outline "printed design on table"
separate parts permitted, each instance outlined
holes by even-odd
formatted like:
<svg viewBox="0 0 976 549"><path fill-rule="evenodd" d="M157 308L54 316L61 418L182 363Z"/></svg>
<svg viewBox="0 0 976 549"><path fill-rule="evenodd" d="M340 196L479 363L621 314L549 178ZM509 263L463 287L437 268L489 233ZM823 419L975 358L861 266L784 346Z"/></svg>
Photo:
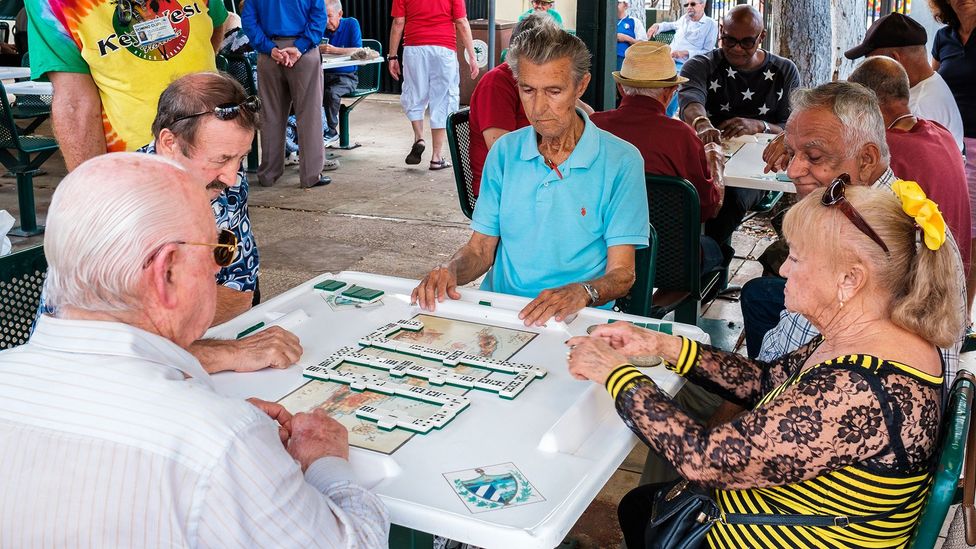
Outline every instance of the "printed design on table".
<svg viewBox="0 0 976 549"><path fill-rule="evenodd" d="M367 406L395 416L429 421L431 430L442 417L434 418L447 402L461 402L470 387L448 382L435 387L425 378L407 374L396 378L385 369L344 361L337 369L352 378L382 380L385 393L372 390L359 391L344 383L311 381L278 401L292 413L320 408L348 428L351 445L388 454L393 453L417 433L401 428L384 430L375 419L359 416L356 412ZM412 319L422 323L423 329L416 331L400 329L387 338L409 346L415 344L439 350L457 351L499 361L510 358L536 337L536 333L421 314ZM417 371L444 371L455 376L470 376L489 384L506 386L515 378L514 374L461 364L446 367L442 361L371 346L352 349L364 360L399 362L408 360L417 366ZM393 387L409 392L410 399L397 395ZM402 385L413 386L424 393L412 391ZM424 395L430 400L443 399L440 403L423 400ZM417 427L427 428L422 420Z"/></svg>
<svg viewBox="0 0 976 549"><path fill-rule="evenodd" d="M442 474L471 513L483 512L529 504L546 500L542 494L532 485L515 465L509 462L490 466L485 466Z"/></svg>

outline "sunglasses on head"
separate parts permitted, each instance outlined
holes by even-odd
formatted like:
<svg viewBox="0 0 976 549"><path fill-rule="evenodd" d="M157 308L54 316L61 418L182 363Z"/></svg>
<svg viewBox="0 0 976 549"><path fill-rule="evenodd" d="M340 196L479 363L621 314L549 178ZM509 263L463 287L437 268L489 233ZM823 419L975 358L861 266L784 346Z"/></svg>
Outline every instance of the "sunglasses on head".
<svg viewBox="0 0 976 549"><path fill-rule="evenodd" d="M758 40L761 33L753 38L751 36L740 39L727 35L722 35L721 40L723 46L730 49L735 47L736 45L740 46L743 50L749 50L756 46Z"/></svg>
<svg viewBox="0 0 976 549"><path fill-rule="evenodd" d="M260 98L253 95L248 97L242 102L238 104L230 103L226 103L218 105L211 110L191 114L180 117L173 121L172 124L188 119L209 114L213 114L218 119L224 121L236 119L242 109L250 113L256 113L260 112L262 105Z"/></svg>
<svg viewBox="0 0 976 549"><path fill-rule="evenodd" d="M145 261L143 268L147 268L159 252L166 244L205 246L214 247L213 254L214 260L217 265L221 267L226 267L232 264L237 255L238 240L235 234L231 231L223 228L218 234L218 240L217 244L192 242L186 241L179 241L169 242L156 249Z"/></svg>
<svg viewBox="0 0 976 549"><path fill-rule="evenodd" d="M850 184L850 177L847 173L843 173L836 178L826 189L821 198L822 205L827 207L836 206L862 233L870 238L882 248L887 255L889 250L882 238L873 230L867 222L856 210L846 198L846 186Z"/></svg>

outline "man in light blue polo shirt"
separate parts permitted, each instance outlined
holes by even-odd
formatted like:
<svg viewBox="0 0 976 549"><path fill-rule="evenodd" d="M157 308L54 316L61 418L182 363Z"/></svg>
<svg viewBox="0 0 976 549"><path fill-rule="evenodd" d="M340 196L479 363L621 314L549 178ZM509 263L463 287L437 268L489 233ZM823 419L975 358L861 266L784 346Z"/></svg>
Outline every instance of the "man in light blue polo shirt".
<svg viewBox="0 0 976 549"><path fill-rule="evenodd" d="M472 224L473 236L446 264L432 270L413 292L412 299L429 311L446 298L459 299L455 286L467 283L488 272L481 289L534 298L518 315L528 325L541 325L553 317L559 321L587 306L611 307L614 300L626 294L634 282L634 249L647 246L649 235L648 213L642 156L632 145L594 126L574 105L589 83L589 53L579 39L552 25L543 25L522 34L509 49L508 61L517 80L522 104L531 126L506 134L495 142L488 155Z"/></svg>

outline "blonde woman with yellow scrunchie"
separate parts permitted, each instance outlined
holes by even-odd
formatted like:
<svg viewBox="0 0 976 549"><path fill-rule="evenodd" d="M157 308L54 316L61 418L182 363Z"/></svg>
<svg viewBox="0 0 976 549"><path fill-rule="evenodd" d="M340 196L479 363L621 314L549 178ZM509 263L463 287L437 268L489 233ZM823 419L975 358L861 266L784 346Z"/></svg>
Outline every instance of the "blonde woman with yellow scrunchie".
<svg viewBox="0 0 976 549"><path fill-rule="evenodd" d="M937 347L950 345L962 329L958 252L945 242L945 223L937 208L913 182L896 182L894 192L849 185L841 177L829 187L812 192L788 213L783 227L791 252L783 267L787 308L805 315L822 334L809 344L773 362L763 363L684 339L617 322L597 328L590 336L570 339L569 371L576 377L604 384L614 399L620 417L650 448L671 463L684 478L710 489L721 512L739 514L786 514L864 517L895 510L892 516L845 526L744 525L715 522L702 543L710 547L901 547L907 544L918 517L928 484L940 421L943 369ZM749 410L729 423L709 428L690 417L648 378L629 364L627 356L662 355L674 372ZM637 488L622 499L618 512L628 549L654 546L657 530L648 528L651 504L660 484Z"/></svg>

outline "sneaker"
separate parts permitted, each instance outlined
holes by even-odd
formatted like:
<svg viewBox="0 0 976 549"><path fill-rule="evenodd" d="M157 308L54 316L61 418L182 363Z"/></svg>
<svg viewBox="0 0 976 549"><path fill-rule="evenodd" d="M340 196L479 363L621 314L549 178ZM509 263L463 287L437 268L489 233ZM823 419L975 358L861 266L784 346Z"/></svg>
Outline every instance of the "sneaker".
<svg viewBox="0 0 976 549"><path fill-rule="evenodd" d="M323 139L324 147L330 147L338 144L340 140L340 137L337 131L329 129L325 132Z"/></svg>
<svg viewBox="0 0 976 549"><path fill-rule="evenodd" d="M299 156L297 151L295 151L286 155L284 162L284 166L298 165L300 162Z"/></svg>
<svg viewBox="0 0 976 549"><path fill-rule="evenodd" d="M327 158L324 160L323 171L332 171L338 169L340 166L339 159L333 159Z"/></svg>

